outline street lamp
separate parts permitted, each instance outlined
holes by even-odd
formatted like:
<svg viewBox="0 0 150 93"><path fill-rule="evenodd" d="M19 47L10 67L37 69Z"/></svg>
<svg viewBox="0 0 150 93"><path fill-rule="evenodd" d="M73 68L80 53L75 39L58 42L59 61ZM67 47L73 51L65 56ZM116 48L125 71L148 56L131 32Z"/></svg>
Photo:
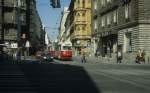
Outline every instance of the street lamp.
<svg viewBox="0 0 150 93"><path fill-rule="evenodd" d="M21 56L20 49L20 38L21 26L20 17L20 13L21 1L19 0L17 0L16 4L17 2L16 12L17 10L16 14L17 26L17 39L18 45L17 56L17 60L20 60Z"/></svg>
<svg viewBox="0 0 150 93"><path fill-rule="evenodd" d="M30 42L27 40L25 44L25 46L27 49L27 56L29 56L29 54Z"/></svg>
<svg viewBox="0 0 150 93"><path fill-rule="evenodd" d="M144 35L144 49L145 51L149 51L150 49L148 46L147 42L145 41L148 40L149 35L148 37L148 35ZM148 55L147 58L148 64L150 61L150 59ZM147 52L147 54L148 54L148 53Z"/></svg>
<svg viewBox="0 0 150 93"><path fill-rule="evenodd" d="M0 44L4 44L4 6L3 8L4 4L4 0L1 1L1 6L0 7L3 7L1 8L2 10L1 14L2 20L1 19L2 26L1 31L2 29L1 34L1 39ZM0 55L2 59L3 62L3 59L4 55L3 57L4 52L3 47L5 46L1 45L0 48L0 53L1 51Z"/></svg>

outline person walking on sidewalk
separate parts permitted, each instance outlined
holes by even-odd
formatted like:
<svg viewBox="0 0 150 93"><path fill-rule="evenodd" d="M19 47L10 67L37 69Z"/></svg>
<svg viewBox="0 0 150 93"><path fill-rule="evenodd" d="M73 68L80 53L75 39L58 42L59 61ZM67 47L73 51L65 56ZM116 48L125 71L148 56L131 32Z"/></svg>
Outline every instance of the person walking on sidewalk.
<svg viewBox="0 0 150 93"><path fill-rule="evenodd" d="M122 54L120 50L118 50L117 55L117 63L122 63Z"/></svg>
<svg viewBox="0 0 150 93"><path fill-rule="evenodd" d="M86 63L87 61L86 60L86 56L84 51L82 54L81 61L82 63Z"/></svg>
<svg viewBox="0 0 150 93"><path fill-rule="evenodd" d="M145 56L146 54L144 49L141 54L142 58L142 62L145 63Z"/></svg>
<svg viewBox="0 0 150 93"><path fill-rule="evenodd" d="M143 51L140 49L139 48L136 58L136 63L137 63L141 64L142 62L145 63L145 51L143 49Z"/></svg>

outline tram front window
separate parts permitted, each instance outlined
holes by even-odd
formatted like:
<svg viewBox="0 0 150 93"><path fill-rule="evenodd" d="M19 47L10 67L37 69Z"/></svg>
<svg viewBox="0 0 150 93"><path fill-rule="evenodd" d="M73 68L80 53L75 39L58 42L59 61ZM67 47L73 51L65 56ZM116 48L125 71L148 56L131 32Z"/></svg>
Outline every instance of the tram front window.
<svg viewBox="0 0 150 93"><path fill-rule="evenodd" d="M73 49L69 46L63 46L63 50L71 50Z"/></svg>

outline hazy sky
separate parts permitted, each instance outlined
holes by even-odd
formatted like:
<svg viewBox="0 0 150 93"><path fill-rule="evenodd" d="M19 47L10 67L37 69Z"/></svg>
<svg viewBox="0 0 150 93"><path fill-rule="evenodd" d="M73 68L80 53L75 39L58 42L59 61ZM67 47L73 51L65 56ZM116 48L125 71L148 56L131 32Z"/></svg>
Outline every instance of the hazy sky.
<svg viewBox="0 0 150 93"><path fill-rule="evenodd" d="M63 7L68 6L69 6L70 2L70 0L60 0L61 2L61 8L57 8L55 9L50 6L50 0L36 0L37 2L37 8L40 16L43 23L46 27L46 30L50 38L50 39L55 40L57 37L58 33L58 29L54 29L54 28L58 28L60 24L61 14L61 10L62 12Z"/></svg>

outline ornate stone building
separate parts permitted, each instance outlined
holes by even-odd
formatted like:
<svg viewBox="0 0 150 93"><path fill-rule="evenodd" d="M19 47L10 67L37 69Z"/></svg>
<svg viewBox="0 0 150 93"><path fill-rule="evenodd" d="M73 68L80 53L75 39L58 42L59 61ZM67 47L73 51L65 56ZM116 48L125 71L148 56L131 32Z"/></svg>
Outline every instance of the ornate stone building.
<svg viewBox="0 0 150 93"><path fill-rule="evenodd" d="M7 46L5 47L0 46L1 52L3 51L11 55L15 54L18 50L20 48L22 48L18 51L26 51L25 45L27 40L30 41L31 46L30 44L31 50L32 50L36 47L41 46L42 43L43 45L44 37L45 33L44 32L42 29L42 23L38 14L36 7L36 0L0 0L0 44L4 44ZM32 48L33 46L33 49Z"/></svg>
<svg viewBox="0 0 150 93"><path fill-rule="evenodd" d="M148 0L98 0L99 9L99 13L98 17L99 23L98 29L100 38L99 42L100 44L98 48L101 55L101 56L116 57L112 54L116 53L116 52L119 47L122 51L124 55L124 59L128 59L133 61L136 55L135 53L139 50L137 49L142 49L146 51L147 55L148 56L149 56L150 48L150 15L150 6L149 8L150 1Z"/></svg>
<svg viewBox="0 0 150 93"><path fill-rule="evenodd" d="M70 32L70 37L73 47L74 54L76 55L80 54L83 49L88 54L90 54L91 44L91 0L71 0L71 3L69 7L70 13L69 15L71 16L70 19L72 24L69 26L72 26Z"/></svg>

